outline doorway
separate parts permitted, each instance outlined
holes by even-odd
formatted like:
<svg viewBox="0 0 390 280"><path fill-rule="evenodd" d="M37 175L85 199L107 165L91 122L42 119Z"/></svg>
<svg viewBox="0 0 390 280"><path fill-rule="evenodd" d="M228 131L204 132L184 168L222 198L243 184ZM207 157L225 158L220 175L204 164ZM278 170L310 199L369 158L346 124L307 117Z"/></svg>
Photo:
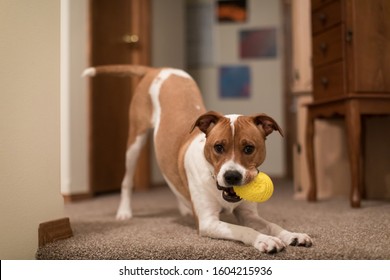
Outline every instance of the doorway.
<svg viewBox="0 0 390 280"><path fill-rule="evenodd" d="M90 189L93 194L102 193L120 190L125 170L125 159L128 131L128 112L133 90L137 83L137 78L124 78L100 76L89 80L89 181ZM89 44L88 49L90 66L113 64L135 64L150 65L150 0L117 0L113 1L99 0L89 0ZM134 184L137 189L147 189L150 185L150 172L149 145L146 145L140 156Z"/></svg>

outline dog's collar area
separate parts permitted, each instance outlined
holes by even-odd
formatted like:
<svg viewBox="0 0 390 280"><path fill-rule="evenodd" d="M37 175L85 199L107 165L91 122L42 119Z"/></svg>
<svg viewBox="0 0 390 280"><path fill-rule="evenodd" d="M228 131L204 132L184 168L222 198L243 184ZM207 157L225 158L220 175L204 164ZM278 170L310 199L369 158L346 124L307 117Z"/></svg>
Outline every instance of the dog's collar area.
<svg viewBox="0 0 390 280"><path fill-rule="evenodd" d="M234 203L241 201L241 198L234 192L233 187L223 187L218 184L218 182L217 181L217 186L218 190L222 191L222 195L223 199L227 201L227 202Z"/></svg>

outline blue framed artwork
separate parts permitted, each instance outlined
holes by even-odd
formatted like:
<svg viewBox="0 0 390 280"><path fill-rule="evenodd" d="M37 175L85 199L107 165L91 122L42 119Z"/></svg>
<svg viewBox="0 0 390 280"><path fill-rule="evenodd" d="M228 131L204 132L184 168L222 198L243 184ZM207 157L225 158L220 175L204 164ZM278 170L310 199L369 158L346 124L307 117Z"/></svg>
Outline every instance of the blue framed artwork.
<svg viewBox="0 0 390 280"><path fill-rule="evenodd" d="M277 54L276 38L276 28L261 28L263 29L241 30L239 35L240 41L240 55L241 59L260 58L275 58Z"/></svg>
<svg viewBox="0 0 390 280"><path fill-rule="evenodd" d="M219 93L221 98L249 98L250 96L251 81L250 72L250 68L247 66L221 66L219 69Z"/></svg>

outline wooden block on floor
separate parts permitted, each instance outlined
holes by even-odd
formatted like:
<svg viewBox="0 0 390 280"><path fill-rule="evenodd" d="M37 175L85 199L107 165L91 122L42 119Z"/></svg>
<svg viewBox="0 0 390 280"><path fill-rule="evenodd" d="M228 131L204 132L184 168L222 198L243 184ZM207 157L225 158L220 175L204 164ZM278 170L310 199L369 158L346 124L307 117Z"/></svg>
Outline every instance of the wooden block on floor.
<svg viewBox="0 0 390 280"><path fill-rule="evenodd" d="M38 232L39 242L39 247L41 247L47 244L55 241L64 239L69 238L73 236L73 233L70 225L70 221L69 218L64 218L60 219L47 222L41 223L39 226Z"/></svg>

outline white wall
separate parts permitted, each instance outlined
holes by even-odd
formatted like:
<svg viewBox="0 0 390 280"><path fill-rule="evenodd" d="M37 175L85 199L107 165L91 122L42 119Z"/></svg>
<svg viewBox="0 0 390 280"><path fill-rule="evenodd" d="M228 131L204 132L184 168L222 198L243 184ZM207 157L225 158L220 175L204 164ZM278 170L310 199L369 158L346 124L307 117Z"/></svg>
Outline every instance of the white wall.
<svg viewBox="0 0 390 280"><path fill-rule="evenodd" d="M282 21L281 6L279 1L259 0L248 0L248 21L244 23L219 24L214 20L213 30L212 30L214 37L213 48L215 59L212 66L208 67L202 67L195 69L191 69L191 73L198 82L204 97L207 108L227 114L232 113L246 114L265 113L273 117L283 129L284 124L283 103L283 54ZM240 60L239 55L238 45L239 39L239 30L255 28L268 28L275 27L277 34L277 57L275 58ZM251 68L252 96L250 99L222 99L219 97L218 80L218 67L224 65L247 65ZM274 176L285 176L285 152L283 140L277 133L273 133L267 139L267 157L265 162L262 166L264 172ZM213 0L192 0L202 3L213 3Z"/></svg>
<svg viewBox="0 0 390 280"><path fill-rule="evenodd" d="M156 67L161 67L168 66L166 67L184 68L186 64L185 59L185 0L152 0L152 55L152 65Z"/></svg>
<svg viewBox="0 0 390 280"><path fill-rule="evenodd" d="M59 1L45 0L36 1L24 0L1 0L0 5L0 81L1 88L0 101L0 224L1 231L0 250L0 259L33 259L38 245L38 225L43 222L63 217L63 203L60 193L60 108L59 69L60 65L59 56L59 25L60 6Z"/></svg>

